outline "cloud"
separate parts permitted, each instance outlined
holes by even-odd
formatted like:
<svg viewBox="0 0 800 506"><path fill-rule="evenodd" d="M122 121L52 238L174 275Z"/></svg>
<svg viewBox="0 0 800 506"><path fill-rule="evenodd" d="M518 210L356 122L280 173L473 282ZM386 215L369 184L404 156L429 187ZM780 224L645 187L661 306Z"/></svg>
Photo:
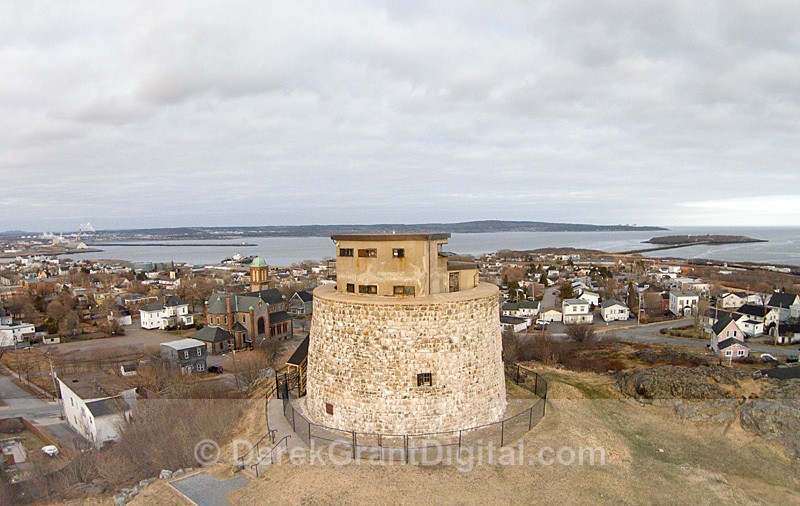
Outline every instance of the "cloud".
<svg viewBox="0 0 800 506"><path fill-rule="evenodd" d="M57 187L31 197L26 212L15 212L8 228L76 227L79 221L135 227L146 213L149 225L212 225L338 222L440 221L491 218L611 223L716 224L734 211L680 204L778 195L799 184L800 70L800 4L793 2L758 4L671 1L625 4L617 2L463 2L456 7L437 3L316 2L229 2L82 4L7 2L0 5L0 119L0 171L7 193L29 196L40 181L58 181ZM775 206L755 206L765 210L758 220L781 223L787 213Z"/></svg>

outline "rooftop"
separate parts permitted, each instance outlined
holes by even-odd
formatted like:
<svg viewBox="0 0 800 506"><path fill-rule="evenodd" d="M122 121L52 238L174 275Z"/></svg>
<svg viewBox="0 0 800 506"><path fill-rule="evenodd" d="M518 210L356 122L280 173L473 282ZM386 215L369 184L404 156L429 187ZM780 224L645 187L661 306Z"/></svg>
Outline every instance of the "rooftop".
<svg viewBox="0 0 800 506"><path fill-rule="evenodd" d="M177 340L163 343L162 342L161 346L165 346L177 350L189 349L201 346L206 346L203 342L197 339L189 338L185 338Z"/></svg>
<svg viewBox="0 0 800 506"><path fill-rule="evenodd" d="M120 393L133 387L117 376L104 372L93 371L80 373L59 375L58 379L68 388L83 399L94 399L111 397L119 395Z"/></svg>

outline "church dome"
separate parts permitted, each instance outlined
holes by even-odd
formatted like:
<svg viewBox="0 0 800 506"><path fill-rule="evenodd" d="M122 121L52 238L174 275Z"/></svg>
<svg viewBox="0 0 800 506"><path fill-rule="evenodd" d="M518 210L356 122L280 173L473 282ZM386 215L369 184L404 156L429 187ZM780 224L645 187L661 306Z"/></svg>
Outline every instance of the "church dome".
<svg viewBox="0 0 800 506"><path fill-rule="evenodd" d="M262 258L259 256L254 258L250 266L251 267L266 267L267 265L266 261Z"/></svg>

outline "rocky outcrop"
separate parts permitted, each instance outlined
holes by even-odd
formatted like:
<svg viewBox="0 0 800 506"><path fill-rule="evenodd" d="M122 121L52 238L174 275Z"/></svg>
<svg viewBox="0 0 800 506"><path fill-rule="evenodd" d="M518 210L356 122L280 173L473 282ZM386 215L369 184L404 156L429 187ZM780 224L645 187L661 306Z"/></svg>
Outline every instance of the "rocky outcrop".
<svg viewBox="0 0 800 506"><path fill-rule="evenodd" d="M763 392L763 397L749 401L742 408L740 416L740 423L743 428L765 438L778 441L785 445L790 454L796 458L800 458L800 379L785 380Z"/></svg>
<svg viewBox="0 0 800 506"><path fill-rule="evenodd" d="M739 385L738 381L750 377L747 373L724 367L718 366L687 367L681 366L663 366L660 367L623 372L616 375L617 385L622 393L645 402L662 401L670 401L675 399L694 400L728 399L733 397L731 390Z"/></svg>
<svg viewBox="0 0 800 506"><path fill-rule="evenodd" d="M741 401L736 399L713 399L713 400L702 402L689 402L680 400L676 400L674 406L675 413L678 418L698 422L713 422L725 424L732 422L736 419L736 410L741 405Z"/></svg>

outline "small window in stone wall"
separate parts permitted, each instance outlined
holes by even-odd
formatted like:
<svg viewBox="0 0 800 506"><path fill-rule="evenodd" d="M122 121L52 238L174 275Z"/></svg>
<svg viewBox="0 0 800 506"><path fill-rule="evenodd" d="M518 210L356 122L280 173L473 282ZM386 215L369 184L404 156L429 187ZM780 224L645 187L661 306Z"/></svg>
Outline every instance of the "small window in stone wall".
<svg viewBox="0 0 800 506"><path fill-rule="evenodd" d="M342 257L352 257L354 256L354 252L353 248L340 248L339 252L339 256Z"/></svg>
<svg viewBox="0 0 800 506"><path fill-rule="evenodd" d="M325 404L326 414L330 415L334 415L333 414L334 407L332 403L327 403Z"/></svg>
<svg viewBox="0 0 800 506"><path fill-rule="evenodd" d="M402 248L396 248L394 249L393 250L393 257L396 258L404 258L404 249Z"/></svg>
<svg viewBox="0 0 800 506"><path fill-rule="evenodd" d="M415 296L415 286L395 286L393 291L394 295L399 296Z"/></svg>
<svg viewBox="0 0 800 506"><path fill-rule="evenodd" d="M377 285L359 285L359 293L362 294L377 294Z"/></svg>
<svg viewBox="0 0 800 506"><path fill-rule="evenodd" d="M354 293L355 291L355 285L352 283L347 283L346 286L346 292L350 293Z"/></svg>
<svg viewBox="0 0 800 506"><path fill-rule="evenodd" d="M417 386L432 386L432 373L418 373L417 376Z"/></svg>
<svg viewBox="0 0 800 506"><path fill-rule="evenodd" d="M358 251L358 255L359 257L368 258L376 258L377 256L377 249L371 248L367 248L369 249L359 249Z"/></svg>

